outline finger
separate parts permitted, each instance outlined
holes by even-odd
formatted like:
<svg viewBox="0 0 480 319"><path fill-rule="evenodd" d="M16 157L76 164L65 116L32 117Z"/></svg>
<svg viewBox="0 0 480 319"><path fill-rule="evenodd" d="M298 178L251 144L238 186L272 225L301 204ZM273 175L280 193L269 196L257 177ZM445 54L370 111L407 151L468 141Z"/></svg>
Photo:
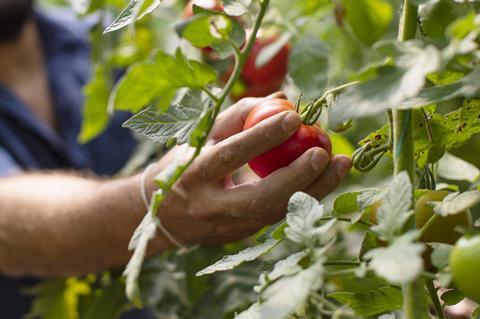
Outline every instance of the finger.
<svg viewBox="0 0 480 319"><path fill-rule="evenodd" d="M272 149L288 139L294 133L301 123L299 115L292 111L286 111L275 115L261 122L249 129L235 135L211 147L195 161L193 163L190 171L195 179L215 179L219 180L237 169L250 160Z"/></svg>
<svg viewBox="0 0 480 319"><path fill-rule="evenodd" d="M256 106L270 99L278 98L283 99L287 98L285 94L279 91L272 94L264 98L246 98L239 101L220 114L217 118L211 132L210 137L212 139L216 142L223 140L242 131L246 119L250 111Z"/></svg>
<svg viewBox="0 0 480 319"><path fill-rule="evenodd" d="M233 216L241 217L256 216L263 216L278 212L295 192L303 190L320 176L327 166L329 162L329 156L327 152L320 148L312 148L288 166L280 169L274 172L264 179L255 183L245 184L232 188L224 196L225 201L229 202L230 207L239 207L236 209L232 209L229 213Z"/></svg>
<svg viewBox="0 0 480 319"><path fill-rule="evenodd" d="M342 179L346 176L352 167L352 163L351 159L345 156L341 155L336 155L332 160L326 169L319 178L305 189L305 192L314 197L320 200L335 190L340 183Z"/></svg>

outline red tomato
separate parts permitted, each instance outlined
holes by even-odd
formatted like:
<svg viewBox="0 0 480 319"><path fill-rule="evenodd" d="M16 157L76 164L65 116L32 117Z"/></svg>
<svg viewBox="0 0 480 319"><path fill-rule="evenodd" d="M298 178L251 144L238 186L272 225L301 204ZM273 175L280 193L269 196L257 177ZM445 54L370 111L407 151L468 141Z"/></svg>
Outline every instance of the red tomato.
<svg viewBox="0 0 480 319"><path fill-rule="evenodd" d="M332 147L330 139L324 130L318 125L311 126L302 124L299 128L286 142L259 156L253 159L248 163L251 169L260 177L265 177L280 168L287 166L292 162L303 154L307 150L313 147L320 147L324 149L331 155ZM271 99L255 107L249 114L244 125L244 130L251 128L263 120L283 111L294 110L294 106L291 102L281 99Z"/></svg>
<svg viewBox="0 0 480 319"><path fill-rule="evenodd" d="M287 71L288 59L290 51L290 45L288 44L284 45L276 55L267 63L259 68L256 67L255 62L261 50L278 39L274 37L264 39L256 39L252 51L247 60L241 74L240 85L243 88L232 94L232 99L236 101L245 97L262 97L273 93L279 90L286 77Z"/></svg>
<svg viewBox="0 0 480 319"><path fill-rule="evenodd" d="M217 11L223 11L223 7L220 0L192 0L187 3L187 4L184 9L183 17L185 18L189 18L193 16L194 15L193 10L193 6L194 4L205 9Z"/></svg>
<svg viewBox="0 0 480 319"><path fill-rule="evenodd" d="M256 39L250 55L247 59L242 74L242 78L247 82L253 84L266 84L264 83L280 79L284 79L287 73L287 67L290 50L290 45L284 45L276 55L267 63L259 68L257 68L255 64L259 54L264 48L277 40L275 37L264 39Z"/></svg>

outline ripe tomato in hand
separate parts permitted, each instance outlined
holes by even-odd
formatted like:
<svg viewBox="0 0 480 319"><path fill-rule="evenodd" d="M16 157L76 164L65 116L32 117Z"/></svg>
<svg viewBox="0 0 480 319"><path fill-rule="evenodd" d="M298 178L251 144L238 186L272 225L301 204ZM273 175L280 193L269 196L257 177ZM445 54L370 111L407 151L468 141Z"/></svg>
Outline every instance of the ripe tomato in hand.
<svg viewBox="0 0 480 319"><path fill-rule="evenodd" d="M250 55L248 57L242 71L239 83L236 89L232 94L232 99L236 101L245 97L260 97L269 95L279 90L286 77L288 69L288 59L290 52L290 45L288 44L284 45L271 60L262 66L257 68L255 64L258 56L265 47L275 42L277 40L276 36L264 39L256 39Z"/></svg>
<svg viewBox="0 0 480 319"><path fill-rule="evenodd" d="M478 303L480 302L480 278L478 275L478 271L480 268L480 235L474 236L464 236L457 242L452 250L449 258L449 262L454 281L459 289L470 299Z"/></svg>
<svg viewBox="0 0 480 319"><path fill-rule="evenodd" d="M263 154L249 161L250 168L260 177L265 177L280 168L287 166L310 148L315 147L320 147L324 149L331 155L332 147L330 139L324 130L317 125L312 126L301 124L298 130L286 141L282 144ZM271 99L257 106L251 110L244 124L244 130L251 128L260 122L276 114L286 111L294 110L294 106L291 102L281 99Z"/></svg>

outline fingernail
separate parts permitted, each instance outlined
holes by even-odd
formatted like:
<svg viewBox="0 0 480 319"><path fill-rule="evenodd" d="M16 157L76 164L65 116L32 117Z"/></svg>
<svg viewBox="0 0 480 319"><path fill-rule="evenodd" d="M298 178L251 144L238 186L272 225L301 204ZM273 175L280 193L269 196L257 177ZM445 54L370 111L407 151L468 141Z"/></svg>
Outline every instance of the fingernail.
<svg viewBox="0 0 480 319"><path fill-rule="evenodd" d="M285 97L285 95L283 91L279 91L275 92L267 96L267 98L274 98Z"/></svg>
<svg viewBox="0 0 480 319"><path fill-rule="evenodd" d="M300 125L300 119L298 115L291 111L288 111L284 118L282 122L282 126L286 131L290 131L296 128Z"/></svg>
<svg viewBox="0 0 480 319"><path fill-rule="evenodd" d="M338 174L342 177L346 176L350 170L352 166L352 160L347 157L343 157L339 159L337 165Z"/></svg>
<svg viewBox="0 0 480 319"><path fill-rule="evenodd" d="M328 154L323 150L319 148L315 148L312 153L310 161L312 166L315 170L315 171L320 172L325 168L325 162L328 161Z"/></svg>

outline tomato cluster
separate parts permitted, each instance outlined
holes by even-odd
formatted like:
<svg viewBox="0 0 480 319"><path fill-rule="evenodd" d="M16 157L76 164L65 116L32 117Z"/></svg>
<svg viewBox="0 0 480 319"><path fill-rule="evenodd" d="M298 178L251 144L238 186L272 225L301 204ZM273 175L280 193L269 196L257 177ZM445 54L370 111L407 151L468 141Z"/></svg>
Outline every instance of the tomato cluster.
<svg viewBox="0 0 480 319"><path fill-rule="evenodd" d="M287 166L301 155L307 150L313 147L320 147L324 149L331 155L332 149L332 145L330 139L324 130L318 124L312 125L301 124L299 128L287 141L267 152L253 159L248 163L251 169L260 177L265 177L280 168ZM251 128L260 122L276 114L286 111L292 111L295 107L291 102L281 99L270 99L252 109L247 118L244 125L244 130Z"/></svg>
<svg viewBox="0 0 480 319"><path fill-rule="evenodd" d="M279 39L276 37L268 37L266 38L256 38L252 50L245 63L245 65L241 73L240 78L235 85L231 95L232 100L235 101L245 97L263 97L278 91L281 87L287 74L288 59L290 52L290 43L284 44L268 62L258 67L256 62L259 55L264 49ZM216 0L193 0L188 2L184 9L183 17L186 19L194 16L193 7L194 4L205 9L217 11L223 11L223 7L220 1ZM208 47L202 49L203 56L210 64L216 64L219 59L212 49ZM231 74L233 70L233 61L229 61L229 64L224 69L220 79L225 81Z"/></svg>

